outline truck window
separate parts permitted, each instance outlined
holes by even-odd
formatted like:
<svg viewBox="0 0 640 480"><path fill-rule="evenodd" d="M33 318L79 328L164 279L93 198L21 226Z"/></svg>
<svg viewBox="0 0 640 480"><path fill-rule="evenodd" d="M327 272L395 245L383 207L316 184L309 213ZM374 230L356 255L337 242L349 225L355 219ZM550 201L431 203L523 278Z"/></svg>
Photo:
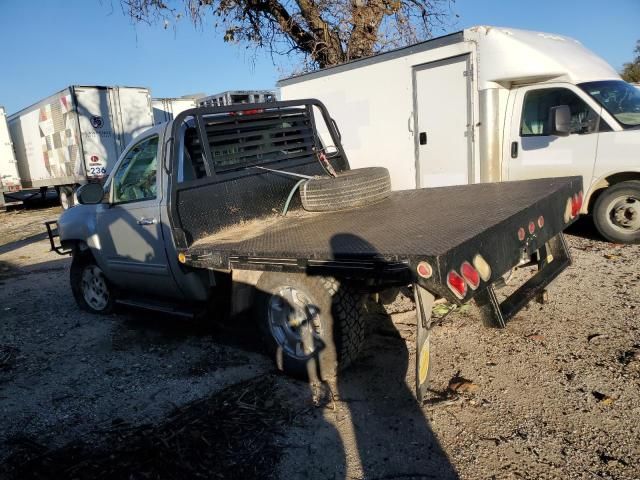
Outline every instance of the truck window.
<svg viewBox="0 0 640 480"><path fill-rule="evenodd" d="M131 148L123 160L113 178L114 199L114 203L120 203L145 200L156 198L157 191L156 178L158 143L158 137L154 136L146 139Z"/></svg>
<svg viewBox="0 0 640 480"><path fill-rule="evenodd" d="M520 131L520 136L548 136L550 131L549 114L551 107L563 105L569 106L571 113L571 134L584 134L593 133L598 131L599 116L585 102L569 89L561 88L546 88L548 89L531 90L526 93L523 104Z"/></svg>

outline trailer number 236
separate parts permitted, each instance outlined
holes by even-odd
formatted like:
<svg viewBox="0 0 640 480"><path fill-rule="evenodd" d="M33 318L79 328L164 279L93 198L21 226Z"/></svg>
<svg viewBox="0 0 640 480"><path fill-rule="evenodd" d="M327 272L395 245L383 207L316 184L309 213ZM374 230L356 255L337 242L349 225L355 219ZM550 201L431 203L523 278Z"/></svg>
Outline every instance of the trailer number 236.
<svg viewBox="0 0 640 480"><path fill-rule="evenodd" d="M93 166L89 168L89 175L94 176L102 175L106 174L106 169L105 167L97 166L93 167Z"/></svg>

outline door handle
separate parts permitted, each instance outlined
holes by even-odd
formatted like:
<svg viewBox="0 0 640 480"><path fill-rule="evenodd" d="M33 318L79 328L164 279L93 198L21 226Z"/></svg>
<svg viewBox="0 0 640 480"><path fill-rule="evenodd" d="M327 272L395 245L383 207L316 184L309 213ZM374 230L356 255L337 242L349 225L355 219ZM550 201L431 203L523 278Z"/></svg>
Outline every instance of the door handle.
<svg viewBox="0 0 640 480"><path fill-rule="evenodd" d="M426 145L427 143L427 133L425 132L420 132L419 135L419 144L422 145Z"/></svg>
<svg viewBox="0 0 640 480"><path fill-rule="evenodd" d="M514 159L518 157L518 143L517 141L513 141L511 145L511 158L515 158Z"/></svg>
<svg viewBox="0 0 640 480"><path fill-rule="evenodd" d="M137 222L138 225L153 225L157 223L157 219L155 218L140 218Z"/></svg>

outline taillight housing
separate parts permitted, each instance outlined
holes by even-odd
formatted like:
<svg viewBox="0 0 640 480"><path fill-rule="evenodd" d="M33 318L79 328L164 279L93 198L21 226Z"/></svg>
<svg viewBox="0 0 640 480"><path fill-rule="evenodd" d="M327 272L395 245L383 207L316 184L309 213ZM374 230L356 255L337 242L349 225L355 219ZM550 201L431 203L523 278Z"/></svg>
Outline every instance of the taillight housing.
<svg viewBox="0 0 640 480"><path fill-rule="evenodd" d="M453 270L448 273L447 278L447 285L457 298L462 299L466 296L467 290L467 285L465 279L455 271Z"/></svg>
<svg viewBox="0 0 640 480"><path fill-rule="evenodd" d="M525 228L520 227L517 233L519 241L524 241L526 233L524 229Z"/></svg>
<svg viewBox="0 0 640 480"><path fill-rule="evenodd" d="M528 230L530 234L533 234L535 231L535 223L532 221L530 221L528 225Z"/></svg>
<svg viewBox="0 0 640 480"><path fill-rule="evenodd" d="M419 276L425 279L427 279L431 277L433 273L433 272L432 268L429 263L423 261L421 262L420 262L416 268L416 271Z"/></svg>
<svg viewBox="0 0 640 480"><path fill-rule="evenodd" d="M487 261L478 253L473 259L472 263L475 268L479 273L482 280L487 281L491 278L491 268Z"/></svg>

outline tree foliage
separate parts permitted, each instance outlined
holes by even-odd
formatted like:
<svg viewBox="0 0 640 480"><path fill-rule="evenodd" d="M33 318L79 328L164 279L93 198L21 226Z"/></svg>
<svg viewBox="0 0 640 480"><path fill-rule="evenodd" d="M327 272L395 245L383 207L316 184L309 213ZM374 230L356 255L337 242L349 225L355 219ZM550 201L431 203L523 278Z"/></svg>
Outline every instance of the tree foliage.
<svg viewBox="0 0 640 480"><path fill-rule="evenodd" d="M242 43L265 48L272 53L286 55L293 53L300 53L304 60L304 69L323 68L429 38L436 29L442 28L451 14L451 5L454 0L120 0L126 12L135 22L162 23L166 28L185 16L197 26L207 27L211 25L219 29L227 42Z"/></svg>
<svg viewBox="0 0 640 480"><path fill-rule="evenodd" d="M640 40L638 40L634 51L635 57L633 61L623 65L623 69L621 75L624 80L628 82L636 83L640 83Z"/></svg>

